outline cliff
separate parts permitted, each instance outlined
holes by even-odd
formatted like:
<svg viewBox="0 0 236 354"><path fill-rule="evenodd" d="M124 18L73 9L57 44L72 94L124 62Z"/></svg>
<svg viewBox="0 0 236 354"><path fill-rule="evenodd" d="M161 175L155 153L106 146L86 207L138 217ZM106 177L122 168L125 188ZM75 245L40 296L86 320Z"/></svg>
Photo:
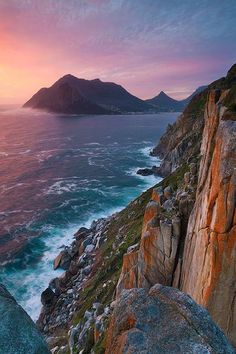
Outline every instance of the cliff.
<svg viewBox="0 0 236 354"><path fill-rule="evenodd" d="M41 330L46 336L49 346L55 354L65 352L104 353L142 352L156 353L158 347L164 353L196 352L201 353L233 353L234 351L223 335L222 330L234 345L236 336L235 283L236 275L235 222L236 110L236 65L231 68L226 77L214 82L211 87L194 98L173 127L173 137L167 132L161 140L160 145L164 157L164 163L173 171L158 184L133 201L123 210L107 219L102 219L93 223L89 229L82 228L75 235L74 241L70 247L62 251L55 261L53 266L65 268L65 273L58 278L53 279L42 295L43 308L38 323ZM164 141L169 142L165 147Z"/></svg>
<svg viewBox="0 0 236 354"><path fill-rule="evenodd" d="M124 257L123 266L117 288L117 298L123 290L135 287L149 288L156 283L178 287L189 295L198 303L208 309L215 322L220 326L235 345L236 331L236 285L235 281L236 277L236 214L235 210L236 202L236 177L235 173L236 159L236 116L234 110L236 97L234 93L235 87L230 90L213 90L209 92L205 109L203 137L201 144L199 167L193 164L189 164L190 172L185 173L183 182L176 192L171 196L168 190L154 189L152 197L146 208L140 245L139 249L133 254L127 253ZM199 171L197 185L195 175L197 170Z"/></svg>
<svg viewBox="0 0 236 354"><path fill-rule="evenodd" d="M180 284L180 288L209 310L213 318L236 344L236 270L236 168L236 121L231 119L224 106L224 101L227 97L228 91L214 91L209 94L205 115L205 124L201 149L201 159L196 200L194 208L189 219L187 234L185 244Z"/></svg>
<svg viewBox="0 0 236 354"><path fill-rule="evenodd" d="M35 324L27 314L15 300L3 285L0 284L0 313L1 317L0 326L0 353L3 354L26 354L48 354L50 353L44 340L42 336L39 332Z"/></svg>

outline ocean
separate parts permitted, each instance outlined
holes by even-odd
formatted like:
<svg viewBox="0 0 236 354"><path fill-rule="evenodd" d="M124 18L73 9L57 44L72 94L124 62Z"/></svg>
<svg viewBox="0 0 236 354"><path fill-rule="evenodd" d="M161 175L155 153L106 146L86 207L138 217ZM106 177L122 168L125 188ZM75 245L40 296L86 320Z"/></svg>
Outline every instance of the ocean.
<svg viewBox="0 0 236 354"><path fill-rule="evenodd" d="M40 299L41 292L46 288L50 280L63 271L53 271L53 260L63 246L71 243L75 232L82 226L89 226L94 219L107 216L120 210L143 191L161 180L155 176L143 177L136 174L136 169L159 164L158 159L149 155L150 150L157 142L168 124L175 121L179 113L164 113L148 115L72 116L55 115L42 112L23 109L0 110L0 270L0 282L3 283L34 320L38 317L41 308Z"/></svg>

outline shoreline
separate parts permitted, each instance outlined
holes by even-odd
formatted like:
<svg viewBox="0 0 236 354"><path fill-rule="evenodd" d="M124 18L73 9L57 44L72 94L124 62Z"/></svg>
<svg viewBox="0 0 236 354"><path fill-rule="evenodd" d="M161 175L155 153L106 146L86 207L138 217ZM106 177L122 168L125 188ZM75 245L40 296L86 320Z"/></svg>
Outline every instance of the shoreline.
<svg viewBox="0 0 236 354"><path fill-rule="evenodd" d="M66 245L62 246L60 251L56 255L52 264L51 277L48 282L48 289L55 278L64 278L65 274L68 269L64 269L59 266L55 269L53 269L53 264L63 251L68 250L72 250L75 244L76 235L79 235L81 230L87 229L89 234L93 233L94 238L93 242L97 241L96 237L96 233L101 233L103 228L113 220L116 219L117 215L126 209L129 205L133 203L144 193L145 193L155 185L161 182L162 177L156 176L149 176L145 177L136 175L142 179L152 179L152 183L147 186L133 199L124 205L108 211L101 215L96 218L92 217L88 221L77 226L76 232L71 232L70 242ZM41 303L41 310L36 318L35 316L33 319L36 323L39 321L40 317L43 307ZM101 229L97 231L97 225ZM70 260L73 261L73 255ZM51 288L55 291L54 287ZM84 280L87 281L87 278ZM96 230L96 232L93 231Z"/></svg>

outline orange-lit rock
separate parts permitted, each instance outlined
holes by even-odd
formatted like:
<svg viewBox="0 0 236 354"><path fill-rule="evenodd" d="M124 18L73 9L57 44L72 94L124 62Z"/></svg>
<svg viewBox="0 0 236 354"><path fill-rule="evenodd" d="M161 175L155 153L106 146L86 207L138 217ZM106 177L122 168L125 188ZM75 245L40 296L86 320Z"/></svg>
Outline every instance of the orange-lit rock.
<svg viewBox="0 0 236 354"><path fill-rule="evenodd" d="M190 216L185 244L180 284L180 289L189 294L200 304L207 308L215 321L222 328L236 346L236 215L235 211L236 195L236 122L232 120L222 121L224 110L220 102L228 92L211 91L205 113L205 124L201 149L201 157L196 203Z"/></svg>
<svg viewBox="0 0 236 354"><path fill-rule="evenodd" d="M210 317L207 311L193 301L190 297L176 289L157 284L149 290L145 289L133 289L124 291L121 296L117 301L111 319L107 335L105 354L134 354L138 353L149 354L196 354L205 353L214 354L218 353L233 354L234 350L227 340L224 334L215 324Z"/></svg>
<svg viewBox="0 0 236 354"><path fill-rule="evenodd" d="M117 296L119 296L122 290L125 289L129 289L134 288L138 286L138 255L139 251L135 251L125 254L123 257L123 262L121 274L117 285L116 292Z"/></svg>

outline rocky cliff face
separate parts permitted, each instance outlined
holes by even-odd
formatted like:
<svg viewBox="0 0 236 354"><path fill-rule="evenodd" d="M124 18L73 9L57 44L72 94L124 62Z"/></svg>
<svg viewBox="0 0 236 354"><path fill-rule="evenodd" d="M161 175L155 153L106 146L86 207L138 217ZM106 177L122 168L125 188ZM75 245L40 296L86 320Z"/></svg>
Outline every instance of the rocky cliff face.
<svg viewBox="0 0 236 354"><path fill-rule="evenodd" d="M130 250L124 257L123 267L117 288L117 298L121 295L123 288L127 289L135 287L149 288L157 283L177 287L191 296L198 303L207 308L215 321L220 326L235 345L236 331L236 234L236 214L235 210L236 202L236 124L234 112L224 105L228 96L233 94L228 90L213 90L209 93L204 118L204 127L200 159L198 180L196 184L198 165L193 163L189 165L190 171L185 173L183 182L179 189L171 195L170 189L154 189L151 200L146 207L141 240L139 250Z"/></svg>
<svg viewBox="0 0 236 354"><path fill-rule="evenodd" d="M205 124L201 149L201 159L196 202L193 211L190 216L184 250L180 285L181 289L189 294L200 304L209 309L213 318L236 344L236 244L236 213L235 209L236 199L236 121L230 120L228 115L225 121L225 115L226 109L222 103L229 92L212 91L209 96L205 114Z"/></svg>
<svg viewBox="0 0 236 354"><path fill-rule="evenodd" d="M0 284L0 314L1 318L0 325L0 354L26 354L24 353L32 354L48 354L50 353L44 340L42 336L39 332L35 324L23 309L19 306L15 300L3 285Z"/></svg>
<svg viewBox="0 0 236 354"><path fill-rule="evenodd" d="M235 111L235 98L235 94L236 72L236 64L234 64L227 73L227 76L220 79L212 83L207 87L203 88L202 92L198 93L193 97L184 111L173 125L169 125L166 132L162 137L155 148L154 148L152 153L154 156L158 156L162 158L162 162L158 172L161 176L166 176L177 169L181 164L194 156L199 155L204 125L204 111L209 91L213 89L221 89L225 90L230 89L231 93L228 97L227 107L231 106L232 110Z"/></svg>

